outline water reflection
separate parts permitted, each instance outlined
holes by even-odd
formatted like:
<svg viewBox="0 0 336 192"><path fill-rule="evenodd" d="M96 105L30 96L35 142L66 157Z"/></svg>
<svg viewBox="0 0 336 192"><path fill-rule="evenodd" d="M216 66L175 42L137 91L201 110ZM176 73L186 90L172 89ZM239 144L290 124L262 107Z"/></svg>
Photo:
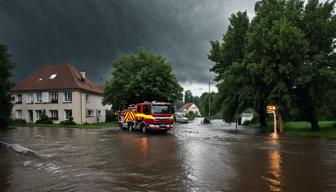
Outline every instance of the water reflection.
<svg viewBox="0 0 336 192"><path fill-rule="evenodd" d="M129 191L336 191L336 143L314 139L287 138L282 135L262 135L241 131L237 134L227 131L235 127L224 127L223 122L214 122L210 125L203 126L196 122L178 126L171 132L165 135L146 135L136 132L103 131L71 129L25 128L11 130L6 133L0 133L0 141L13 144L19 144L35 151L40 154L51 155L51 158L43 159L26 154L16 153L6 147L0 149L0 191Z"/></svg>
<svg viewBox="0 0 336 192"><path fill-rule="evenodd" d="M269 154L269 169L270 177L266 179L269 183L270 192L271 191L281 191L281 153L278 151L270 151Z"/></svg>
<svg viewBox="0 0 336 192"><path fill-rule="evenodd" d="M280 148L279 135L276 133L272 133L270 138L269 139L269 143L272 144L272 145L274 149L268 151L268 176L264 177L264 179L268 182L269 186L269 190L277 192L282 191L281 188L282 180L281 182L282 174L282 169L281 165L282 165L281 155Z"/></svg>

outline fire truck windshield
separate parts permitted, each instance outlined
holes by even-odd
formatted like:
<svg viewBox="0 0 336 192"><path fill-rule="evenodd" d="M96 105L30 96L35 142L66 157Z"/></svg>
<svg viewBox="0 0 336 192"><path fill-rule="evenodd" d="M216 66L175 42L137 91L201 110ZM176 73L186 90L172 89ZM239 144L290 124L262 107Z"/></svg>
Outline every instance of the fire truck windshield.
<svg viewBox="0 0 336 192"><path fill-rule="evenodd" d="M152 105L151 110L152 113L155 114L171 114L172 110L171 111L171 106L169 105Z"/></svg>

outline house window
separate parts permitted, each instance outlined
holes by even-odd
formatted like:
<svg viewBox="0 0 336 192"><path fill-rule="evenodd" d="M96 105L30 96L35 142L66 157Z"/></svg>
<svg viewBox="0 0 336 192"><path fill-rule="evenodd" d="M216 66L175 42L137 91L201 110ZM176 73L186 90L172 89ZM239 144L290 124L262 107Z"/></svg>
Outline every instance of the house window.
<svg viewBox="0 0 336 192"><path fill-rule="evenodd" d="M32 104L33 102L33 94L32 93L28 93L27 98L27 102L28 104Z"/></svg>
<svg viewBox="0 0 336 192"><path fill-rule="evenodd" d="M42 93L36 93L36 102L38 103L42 103Z"/></svg>
<svg viewBox="0 0 336 192"><path fill-rule="evenodd" d="M101 111L99 109L97 112L97 116L101 116Z"/></svg>
<svg viewBox="0 0 336 192"><path fill-rule="evenodd" d="M16 104L22 104L22 94L18 94L17 96L17 100Z"/></svg>
<svg viewBox="0 0 336 192"><path fill-rule="evenodd" d="M49 98L51 103L58 103L58 92L49 92Z"/></svg>
<svg viewBox="0 0 336 192"><path fill-rule="evenodd" d="M36 115L36 120L40 120L42 115L42 110L37 110L35 111Z"/></svg>
<svg viewBox="0 0 336 192"><path fill-rule="evenodd" d="M58 110L52 110L48 111L50 112L50 119L54 120L58 120Z"/></svg>
<svg viewBox="0 0 336 192"><path fill-rule="evenodd" d="M72 118L72 110L65 110L65 120L70 120L68 119Z"/></svg>
<svg viewBox="0 0 336 192"><path fill-rule="evenodd" d="M87 114L85 115L90 116L94 116L94 110L90 109L87 109Z"/></svg>
<svg viewBox="0 0 336 192"><path fill-rule="evenodd" d="M64 102L72 102L72 92L64 92Z"/></svg>
<svg viewBox="0 0 336 192"><path fill-rule="evenodd" d="M89 100L89 95L86 95L86 101L88 104Z"/></svg>
<svg viewBox="0 0 336 192"><path fill-rule="evenodd" d="M22 119L22 110L16 110L16 119Z"/></svg>

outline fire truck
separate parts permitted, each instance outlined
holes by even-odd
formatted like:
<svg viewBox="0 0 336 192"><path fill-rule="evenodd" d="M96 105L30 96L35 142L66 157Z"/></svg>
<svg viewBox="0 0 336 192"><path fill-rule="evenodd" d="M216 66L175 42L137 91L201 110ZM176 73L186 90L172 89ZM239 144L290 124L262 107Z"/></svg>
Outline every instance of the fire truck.
<svg viewBox="0 0 336 192"><path fill-rule="evenodd" d="M144 134L148 131L159 131L166 132L174 127L174 117L173 115L174 111L170 103L166 102L154 102L156 101L151 102L145 101L146 102L135 104L136 105L131 105L127 108L121 111L119 119L119 126L121 130L126 128L130 131L135 130L141 130Z"/></svg>

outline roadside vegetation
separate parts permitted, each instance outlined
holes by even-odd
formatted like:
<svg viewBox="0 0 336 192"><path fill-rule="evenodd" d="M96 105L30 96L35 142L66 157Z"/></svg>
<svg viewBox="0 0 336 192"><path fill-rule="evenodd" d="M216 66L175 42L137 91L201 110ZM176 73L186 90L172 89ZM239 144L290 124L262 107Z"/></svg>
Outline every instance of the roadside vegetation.
<svg viewBox="0 0 336 192"><path fill-rule="evenodd" d="M336 114L336 54L335 50L336 46L336 16L334 11L336 1L328 1L310 0L306 2L302 0L258 0L255 5L255 16L250 20L246 12L239 12L232 14L229 20L230 24L222 40L211 41L211 48L208 58L215 64L211 70L216 74L215 80L218 81L218 93L213 96L214 105L219 107L222 112L223 119L227 122L235 122L246 108L253 108L258 114L258 121L261 127L266 127L272 124L267 121L266 105L277 105L277 115L279 122L306 121L311 124L293 123L286 123L293 134L305 129L310 129L316 131L321 129L321 135L324 130L323 123L317 123L322 120L335 120ZM304 134L318 134L308 131Z"/></svg>
<svg viewBox="0 0 336 192"><path fill-rule="evenodd" d="M104 90L104 98L103 100L104 104L112 104L112 111L118 111L131 104L147 101L166 101L173 102L179 100L181 101L183 88L179 84L172 70L171 64L165 58L158 54L140 48L137 53L126 53L122 54L116 59L112 63L113 68L112 73L112 78L106 82Z"/></svg>
<svg viewBox="0 0 336 192"><path fill-rule="evenodd" d="M10 77L12 76L12 71L14 67L14 66L10 59L11 57L9 53L8 52L8 48L4 45L0 45L0 130L3 129L7 128L8 125L10 120L10 116L12 107L11 101L11 97L9 92L11 87Z"/></svg>
<svg viewBox="0 0 336 192"><path fill-rule="evenodd" d="M284 123L284 134L290 136L312 137L317 137L336 140L336 121L319 121L319 125L320 129L319 131L314 131L310 129L310 124L309 122L299 121L290 121L292 122L288 122ZM244 126L244 127L251 128L260 128L260 124L258 123L249 123L245 125ZM268 131L272 132L273 130L274 123L272 122L268 122L267 125L267 131Z"/></svg>
<svg viewBox="0 0 336 192"><path fill-rule="evenodd" d="M72 128L89 129L93 129L106 128L117 127L117 123L113 122L95 123L91 124L86 123L81 125L79 124L42 124L30 123L18 122L16 123L12 123L8 126L11 128L22 127L36 127L55 128Z"/></svg>

